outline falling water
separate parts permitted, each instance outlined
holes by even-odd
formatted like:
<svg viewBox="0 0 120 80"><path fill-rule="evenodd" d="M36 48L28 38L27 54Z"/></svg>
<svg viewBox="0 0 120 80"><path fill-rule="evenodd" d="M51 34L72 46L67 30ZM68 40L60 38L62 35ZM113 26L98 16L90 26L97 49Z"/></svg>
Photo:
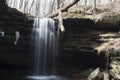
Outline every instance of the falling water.
<svg viewBox="0 0 120 80"><path fill-rule="evenodd" d="M51 76L52 76L52 78L55 73L55 60L57 53L58 34L59 34L58 28L55 25L55 21L52 19L48 18L38 19L40 18L35 18L32 33L32 45L33 43L35 47L34 51L35 57L34 71L34 75L37 76L36 78L38 78L39 75L40 76ZM39 78L43 78L45 77L41 77Z"/></svg>

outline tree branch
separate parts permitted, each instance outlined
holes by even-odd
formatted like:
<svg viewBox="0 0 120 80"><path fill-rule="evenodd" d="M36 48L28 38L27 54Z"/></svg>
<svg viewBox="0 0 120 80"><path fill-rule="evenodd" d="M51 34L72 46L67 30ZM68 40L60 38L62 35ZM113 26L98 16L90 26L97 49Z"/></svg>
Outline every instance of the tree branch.
<svg viewBox="0 0 120 80"><path fill-rule="evenodd" d="M79 1L81 0L73 0L73 1L62 8L60 10L56 11L57 12L52 15L48 17L52 18L55 17L59 15L59 11L64 12L66 11L75 4Z"/></svg>
<svg viewBox="0 0 120 80"><path fill-rule="evenodd" d="M59 21L59 27L62 32L66 31L65 30L63 23L62 13L61 9L58 13L59 13L58 17Z"/></svg>
<svg viewBox="0 0 120 80"><path fill-rule="evenodd" d="M65 12L66 11L75 4L79 1L81 0L73 0L73 1L62 8L59 9L59 11L58 9L56 13L48 17L52 18L58 16L59 22L59 27L62 32L66 30L65 29L63 23L62 12Z"/></svg>

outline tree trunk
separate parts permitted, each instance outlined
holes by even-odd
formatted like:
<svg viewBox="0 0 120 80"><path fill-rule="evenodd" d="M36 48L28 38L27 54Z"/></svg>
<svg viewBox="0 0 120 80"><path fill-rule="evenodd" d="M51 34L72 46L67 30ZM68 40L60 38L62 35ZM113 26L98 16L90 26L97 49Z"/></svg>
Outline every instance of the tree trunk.
<svg viewBox="0 0 120 80"><path fill-rule="evenodd" d="M116 2L116 0L113 1Z"/></svg>
<svg viewBox="0 0 120 80"><path fill-rule="evenodd" d="M112 1L113 0L109 0L110 4Z"/></svg>
<svg viewBox="0 0 120 80"><path fill-rule="evenodd" d="M59 27L62 32L66 31L65 30L63 23L62 12L61 11L57 12L59 13L58 20L59 18Z"/></svg>
<svg viewBox="0 0 120 80"><path fill-rule="evenodd" d="M96 14L96 0L93 0L93 14Z"/></svg>
<svg viewBox="0 0 120 80"><path fill-rule="evenodd" d="M85 0L85 5L87 5L87 0Z"/></svg>
<svg viewBox="0 0 120 80"><path fill-rule="evenodd" d="M62 8L61 7L61 12L65 12L66 11L75 4L79 1L81 0L73 0L72 2ZM52 17L50 18L55 17L59 15L59 11L60 10L56 11L56 13L50 16L47 17Z"/></svg>
<svg viewBox="0 0 120 80"><path fill-rule="evenodd" d="M98 4L101 4L101 0L98 0Z"/></svg>
<svg viewBox="0 0 120 80"><path fill-rule="evenodd" d="M56 12L60 7L60 0L56 0Z"/></svg>

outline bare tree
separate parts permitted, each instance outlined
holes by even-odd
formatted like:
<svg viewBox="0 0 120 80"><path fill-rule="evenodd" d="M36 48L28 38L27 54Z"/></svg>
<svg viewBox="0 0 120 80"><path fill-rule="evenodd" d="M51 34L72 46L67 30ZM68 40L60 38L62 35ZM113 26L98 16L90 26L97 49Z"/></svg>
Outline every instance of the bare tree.
<svg viewBox="0 0 120 80"><path fill-rule="evenodd" d="M93 14L96 14L96 0L93 0Z"/></svg>
<svg viewBox="0 0 120 80"><path fill-rule="evenodd" d="M58 9L55 14L54 14L48 17L54 17L58 16L59 22L59 27L61 31L65 31L65 29L63 23L62 13L66 11L71 7L77 3L77 2L81 0L74 0L70 3L69 3L61 8ZM60 3L58 1L61 1L59 0L56 1L58 2L56 3ZM58 8L58 7L57 6L57 8Z"/></svg>
<svg viewBox="0 0 120 80"><path fill-rule="evenodd" d="M101 4L101 0L98 0L98 4Z"/></svg>
<svg viewBox="0 0 120 80"><path fill-rule="evenodd" d="M87 5L87 1L89 0L85 0L85 5Z"/></svg>
<svg viewBox="0 0 120 80"><path fill-rule="evenodd" d="M57 11L60 7L60 0L56 0L56 9Z"/></svg>
<svg viewBox="0 0 120 80"><path fill-rule="evenodd" d="M116 2L116 0L113 1Z"/></svg>
<svg viewBox="0 0 120 80"><path fill-rule="evenodd" d="M73 0L73 1L69 3L60 9L62 11L60 12L65 12L66 11L71 7L77 3L77 2L81 0ZM54 17L59 15L58 11L56 11L56 13L48 17Z"/></svg>
<svg viewBox="0 0 120 80"><path fill-rule="evenodd" d="M109 0L110 4L112 1L113 0Z"/></svg>

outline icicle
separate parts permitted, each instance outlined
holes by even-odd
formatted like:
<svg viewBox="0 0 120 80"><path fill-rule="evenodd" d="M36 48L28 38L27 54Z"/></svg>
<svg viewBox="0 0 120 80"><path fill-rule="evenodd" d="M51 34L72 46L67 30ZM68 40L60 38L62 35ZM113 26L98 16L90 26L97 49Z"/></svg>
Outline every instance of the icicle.
<svg viewBox="0 0 120 80"><path fill-rule="evenodd" d="M15 34L16 39L14 43L16 45L18 40L20 39L20 35L19 31L16 31Z"/></svg>
<svg viewBox="0 0 120 80"><path fill-rule="evenodd" d="M0 37L3 37L4 36L4 32L2 31L0 31Z"/></svg>

